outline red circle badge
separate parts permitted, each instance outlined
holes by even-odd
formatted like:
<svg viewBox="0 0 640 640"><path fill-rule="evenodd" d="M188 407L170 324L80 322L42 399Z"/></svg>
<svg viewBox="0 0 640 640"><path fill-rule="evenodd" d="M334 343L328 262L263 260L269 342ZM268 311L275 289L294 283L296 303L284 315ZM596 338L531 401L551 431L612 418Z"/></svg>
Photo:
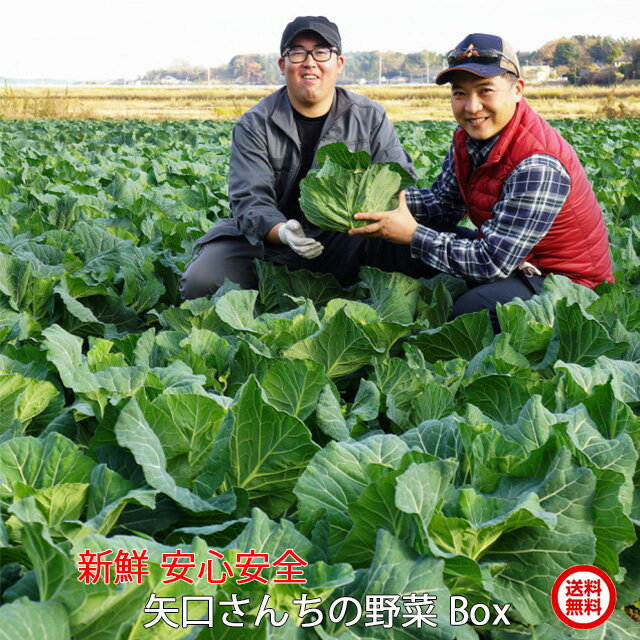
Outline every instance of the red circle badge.
<svg viewBox="0 0 640 640"><path fill-rule="evenodd" d="M615 608L616 600L616 591L613 582L605 572L595 566L587 565L577 565L565 570L556 580L551 591L551 603L558 618L565 624L574 629L592 629L604 623L610 616Z"/></svg>

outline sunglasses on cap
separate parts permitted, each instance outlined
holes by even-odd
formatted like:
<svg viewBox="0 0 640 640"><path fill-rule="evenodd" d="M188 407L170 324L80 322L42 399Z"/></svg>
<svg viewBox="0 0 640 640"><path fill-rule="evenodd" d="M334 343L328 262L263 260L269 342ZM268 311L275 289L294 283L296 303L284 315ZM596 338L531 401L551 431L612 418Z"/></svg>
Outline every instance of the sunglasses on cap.
<svg viewBox="0 0 640 640"><path fill-rule="evenodd" d="M473 47L468 47L464 49L455 49L450 51L446 57L449 68L463 63L488 64L498 64L507 71L510 71L519 76L518 67L514 61L509 58L502 52L495 49L485 48L477 49Z"/></svg>

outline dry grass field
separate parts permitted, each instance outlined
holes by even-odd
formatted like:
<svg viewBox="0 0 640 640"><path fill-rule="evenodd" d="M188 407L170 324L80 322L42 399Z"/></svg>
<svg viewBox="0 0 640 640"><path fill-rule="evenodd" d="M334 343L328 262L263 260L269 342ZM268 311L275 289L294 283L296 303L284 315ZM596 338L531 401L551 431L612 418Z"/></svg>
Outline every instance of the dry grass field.
<svg viewBox="0 0 640 640"><path fill-rule="evenodd" d="M126 87L0 88L0 118L11 119L40 118L101 118L163 120L170 119L233 120L274 89L269 87L212 87ZM533 107L547 119L587 117L640 117L640 83L605 87L529 86L526 90L526 96ZM451 118L447 87L425 86L359 86L349 88L382 104L393 121L446 120Z"/></svg>

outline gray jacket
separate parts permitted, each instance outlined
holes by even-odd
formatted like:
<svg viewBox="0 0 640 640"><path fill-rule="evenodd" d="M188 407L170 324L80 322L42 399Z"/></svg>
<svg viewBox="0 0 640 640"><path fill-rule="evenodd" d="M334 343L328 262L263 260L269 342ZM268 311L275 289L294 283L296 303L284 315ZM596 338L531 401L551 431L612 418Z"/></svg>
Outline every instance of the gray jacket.
<svg viewBox="0 0 640 640"><path fill-rule="evenodd" d="M279 209L287 200L296 180L301 160L300 140L285 86L262 100L243 115L233 128L229 175L229 196L232 218L219 221L196 244L202 244L219 237L244 235L254 246L261 246L268 231L277 223L287 221ZM412 160L401 145L393 128L382 107L368 99L336 86L336 95L320 136L318 147L335 142L344 142L351 151L367 150L374 162L395 161L415 176Z"/></svg>

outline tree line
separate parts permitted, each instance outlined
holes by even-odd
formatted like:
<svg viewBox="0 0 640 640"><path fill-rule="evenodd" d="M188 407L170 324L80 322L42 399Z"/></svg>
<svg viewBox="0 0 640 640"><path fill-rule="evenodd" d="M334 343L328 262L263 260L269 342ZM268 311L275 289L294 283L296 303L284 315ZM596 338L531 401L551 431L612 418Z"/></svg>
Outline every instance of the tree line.
<svg viewBox="0 0 640 640"><path fill-rule="evenodd" d="M159 82L169 77L179 81L194 82L207 82L249 84L279 84L281 80L277 54L240 54L233 57L228 64L218 67L208 68L190 65L187 61L179 61L163 69L153 69L138 80L152 82ZM354 84L361 82L378 82L382 77L387 78L403 77L410 81L428 82L428 77L433 79L436 73L442 69L443 55L430 51L424 51L406 54L389 51L383 52L369 51L345 53L346 63L341 78L341 83Z"/></svg>
<svg viewBox="0 0 640 640"><path fill-rule="evenodd" d="M522 65L547 65L555 69L557 76L565 76L573 83L597 83L605 84L631 79L640 79L640 39L616 39L609 37L579 35L548 42L537 50L517 52ZM407 82L431 82L443 67L445 56L436 52L426 50L407 54L390 51L345 52L346 63L340 81L346 84L375 83L381 80L401 80ZM217 67L194 66L185 61L178 61L162 69L154 69L137 79L144 82L157 83L170 81L181 82L278 85L283 80L277 65L278 54L240 54L233 57L227 64Z"/></svg>
<svg viewBox="0 0 640 640"><path fill-rule="evenodd" d="M569 38L561 38L547 43L534 52L518 52L521 64L530 65L544 64L553 67L559 75L565 75L572 84L607 84L627 80L640 79L640 39L616 39L606 36L579 35Z"/></svg>

